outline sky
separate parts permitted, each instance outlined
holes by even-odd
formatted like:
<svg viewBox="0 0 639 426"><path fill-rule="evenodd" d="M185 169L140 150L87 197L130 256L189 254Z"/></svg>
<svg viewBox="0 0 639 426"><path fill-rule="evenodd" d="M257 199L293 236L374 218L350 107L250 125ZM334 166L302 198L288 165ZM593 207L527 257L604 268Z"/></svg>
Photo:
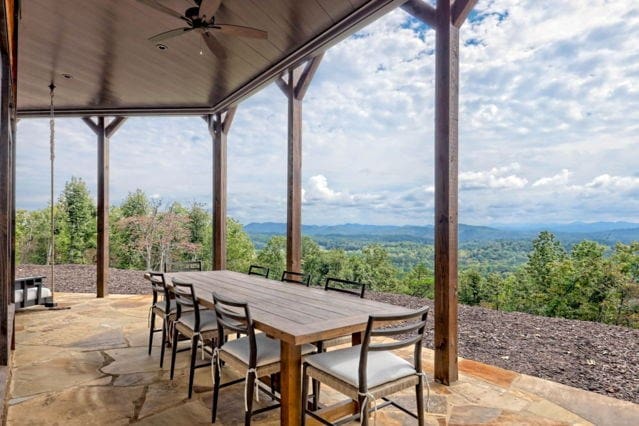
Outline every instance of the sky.
<svg viewBox="0 0 639 426"><path fill-rule="evenodd" d="M639 221L639 13L639 2L624 0L480 0L460 33L459 222L480 225L585 221ZM433 223L433 197L435 32L398 9L328 50L303 102L303 224L361 223L366 224L423 225ZM211 140L202 118L130 118L110 140L110 202L116 205L138 187L167 206L170 202L211 204ZM242 222L286 222L286 168L287 102L274 84L240 104L228 138L228 214ZM17 179L17 208L38 209L47 205L49 193L49 120L24 119L18 123ZM95 135L80 119L57 119L56 124L56 195L72 176L84 178L94 196L97 183Z"/></svg>

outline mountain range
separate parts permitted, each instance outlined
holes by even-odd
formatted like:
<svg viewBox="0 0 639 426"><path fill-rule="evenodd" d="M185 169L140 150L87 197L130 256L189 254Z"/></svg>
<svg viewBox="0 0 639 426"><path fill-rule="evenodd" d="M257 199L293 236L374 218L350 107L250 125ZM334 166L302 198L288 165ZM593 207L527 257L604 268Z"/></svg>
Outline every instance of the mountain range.
<svg viewBox="0 0 639 426"><path fill-rule="evenodd" d="M639 223L623 222L574 222L565 224L539 224L483 226L459 224L459 242L506 240L531 240L544 230L553 232L561 242L568 245L586 239L596 241L603 244L611 245L617 242L629 243L633 241L639 241ZM383 225L341 224L339 225L303 225L302 230L303 235L315 237L328 237L347 240L363 240L392 242L397 241L409 241L433 244L434 229L432 225L421 226L407 225L401 226ZM250 223L244 227L253 240L263 240L266 236L281 235L286 235L286 223L267 222L265 223Z"/></svg>

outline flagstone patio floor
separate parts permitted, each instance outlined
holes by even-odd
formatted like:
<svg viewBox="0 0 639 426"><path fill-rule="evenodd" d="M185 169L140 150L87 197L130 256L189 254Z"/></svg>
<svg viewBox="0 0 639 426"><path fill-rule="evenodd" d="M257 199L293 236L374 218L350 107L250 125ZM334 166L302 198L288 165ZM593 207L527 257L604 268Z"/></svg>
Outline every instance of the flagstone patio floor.
<svg viewBox="0 0 639 426"><path fill-rule="evenodd" d="M6 425L117 425L133 423L144 425L210 424L211 386L210 368L197 369L193 399L187 399L188 351L178 354L176 378L169 381L170 357L167 352L164 368L159 367L159 333L151 356L147 356L149 296L112 295L105 299L97 299L91 294L59 293L55 297L59 305L71 309L51 310L36 309L16 313L16 341L10 387L6 402ZM459 359L460 380L449 387L431 382L430 410L427 414L427 424L436 425L639 425L639 405L468 360ZM243 386L236 385L221 390L217 425L236 425L243 422ZM375 414L377 425L413 425L415 420L393 408L383 408ZM254 417L253 425L279 425L279 409ZM323 385L321 403L332 403L344 398L336 392ZM433 370L433 352L424 349L424 366L430 378ZM414 391L406 391L397 396L404 404L414 408ZM230 369L224 369L223 381L236 377ZM258 407L267 404L264 394Z"/></svg>

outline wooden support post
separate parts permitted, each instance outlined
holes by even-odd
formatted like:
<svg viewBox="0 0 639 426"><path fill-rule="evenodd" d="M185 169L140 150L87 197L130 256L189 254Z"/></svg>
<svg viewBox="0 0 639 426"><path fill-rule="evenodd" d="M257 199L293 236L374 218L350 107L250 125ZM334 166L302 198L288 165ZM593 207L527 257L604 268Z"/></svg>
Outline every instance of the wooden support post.
<svg viewBox="0 0 639 426"><path fill-rule="evenodd" d="M288 129L287 194L287 251L286 270L296 272L301 272L302 246L301 224L302 190L302 105L303 99L323 56L323 52L310 60L302 66L289 70L286 82L281 78L275 81L288 99Z"/></svg>
<svg viewBox="0 0 639 426"><path fill-rule="evenodd" d="M226 229L227 209L227 137L236 111L236 107L231 107L225 114L217 113L206 117L207 122L213 141L213 206L212 211L213 219L212 270L222 270L226 269L227 227Z"/></svg>
<svg viewBox="0 0 639 426"><path fill-rule="evenodd" d="M457 344L457 303L458 195L458 111L459 37L459 28L453 25L450 0L437 0L436 58L435 91L436 98L435 107L435 270L435 328L434 332L435 362L435 379L444 384L450 384L458 379Z"/></svg>
<svg viewBox="0 0 639 426"><path fill-rule="evenodd" d="M97 276L96 290L98 299L108 296L109 262L109 138L119 129L126 119L125 117L116 117L107 126L105 117L97 117L97 123L87 116L82 119L96 134L98 144L97 151L97 173L98 177L97 188L97 262L96 270Z"/></svg>
<svg viewBox="0 0 639 426"><path fill-rule="evenodd" d="M280 344L281 356L281 403L280 425L299 425L301 417L301 405L291 403L294 401L299 401L299 395L301 395L301 346L281 340Z"/></svg>
<svg viewBox="0 0 639 426"><path fill-rule="evenodd" d="M1 58L2 63L0 70L1 74L0 101L0 365L8 365L10 358L13 314L11 302L11 296L13 285L11 280L13 265L11 261L11 242L12 236L11 205L13 197L12 186L12 147L13 143L10 120L10 91L11 83L9 57L2 51Z"/></svg>

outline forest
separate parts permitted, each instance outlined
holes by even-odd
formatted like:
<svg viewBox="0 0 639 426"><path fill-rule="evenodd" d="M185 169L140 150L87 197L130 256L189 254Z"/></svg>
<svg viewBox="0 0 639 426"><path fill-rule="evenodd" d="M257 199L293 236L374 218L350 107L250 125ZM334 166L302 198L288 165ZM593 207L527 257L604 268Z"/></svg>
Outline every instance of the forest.
<svg viewBox="0 0 639 426"><path fill-rule="evenodd" d="M551 232L542 231L530 241L466 241L460 245L458 296L461 303L482 306L494 309L601 322L639 328L639 241L606 245L585 239L566 246ZM212 225L209 212L198 202L185 206L175 203L167 205L139 190L130 193L121 204L110 208L110 261L113 268L160 271L166 263L199 259L210 269ZM303 270L311 275L313 284L320 284L328 276L365 282L372 290L401 293L432 299L434 288L432 243L387 240L353 243L346 236L332 239L305 235L303 239ZM83 179L73 178L66 184L55 205L55 263L90 264L96 261L96 206ZM282 235L259 236L254 242L239 221L229 218L227 222L227 268L245 273L251 263L271 267L271 277L279 277L286 265L286 240ZM47 264L51 257L49 238L49 207L39 210L20 210L16 212L16 261L20 264Z"/></svg>

